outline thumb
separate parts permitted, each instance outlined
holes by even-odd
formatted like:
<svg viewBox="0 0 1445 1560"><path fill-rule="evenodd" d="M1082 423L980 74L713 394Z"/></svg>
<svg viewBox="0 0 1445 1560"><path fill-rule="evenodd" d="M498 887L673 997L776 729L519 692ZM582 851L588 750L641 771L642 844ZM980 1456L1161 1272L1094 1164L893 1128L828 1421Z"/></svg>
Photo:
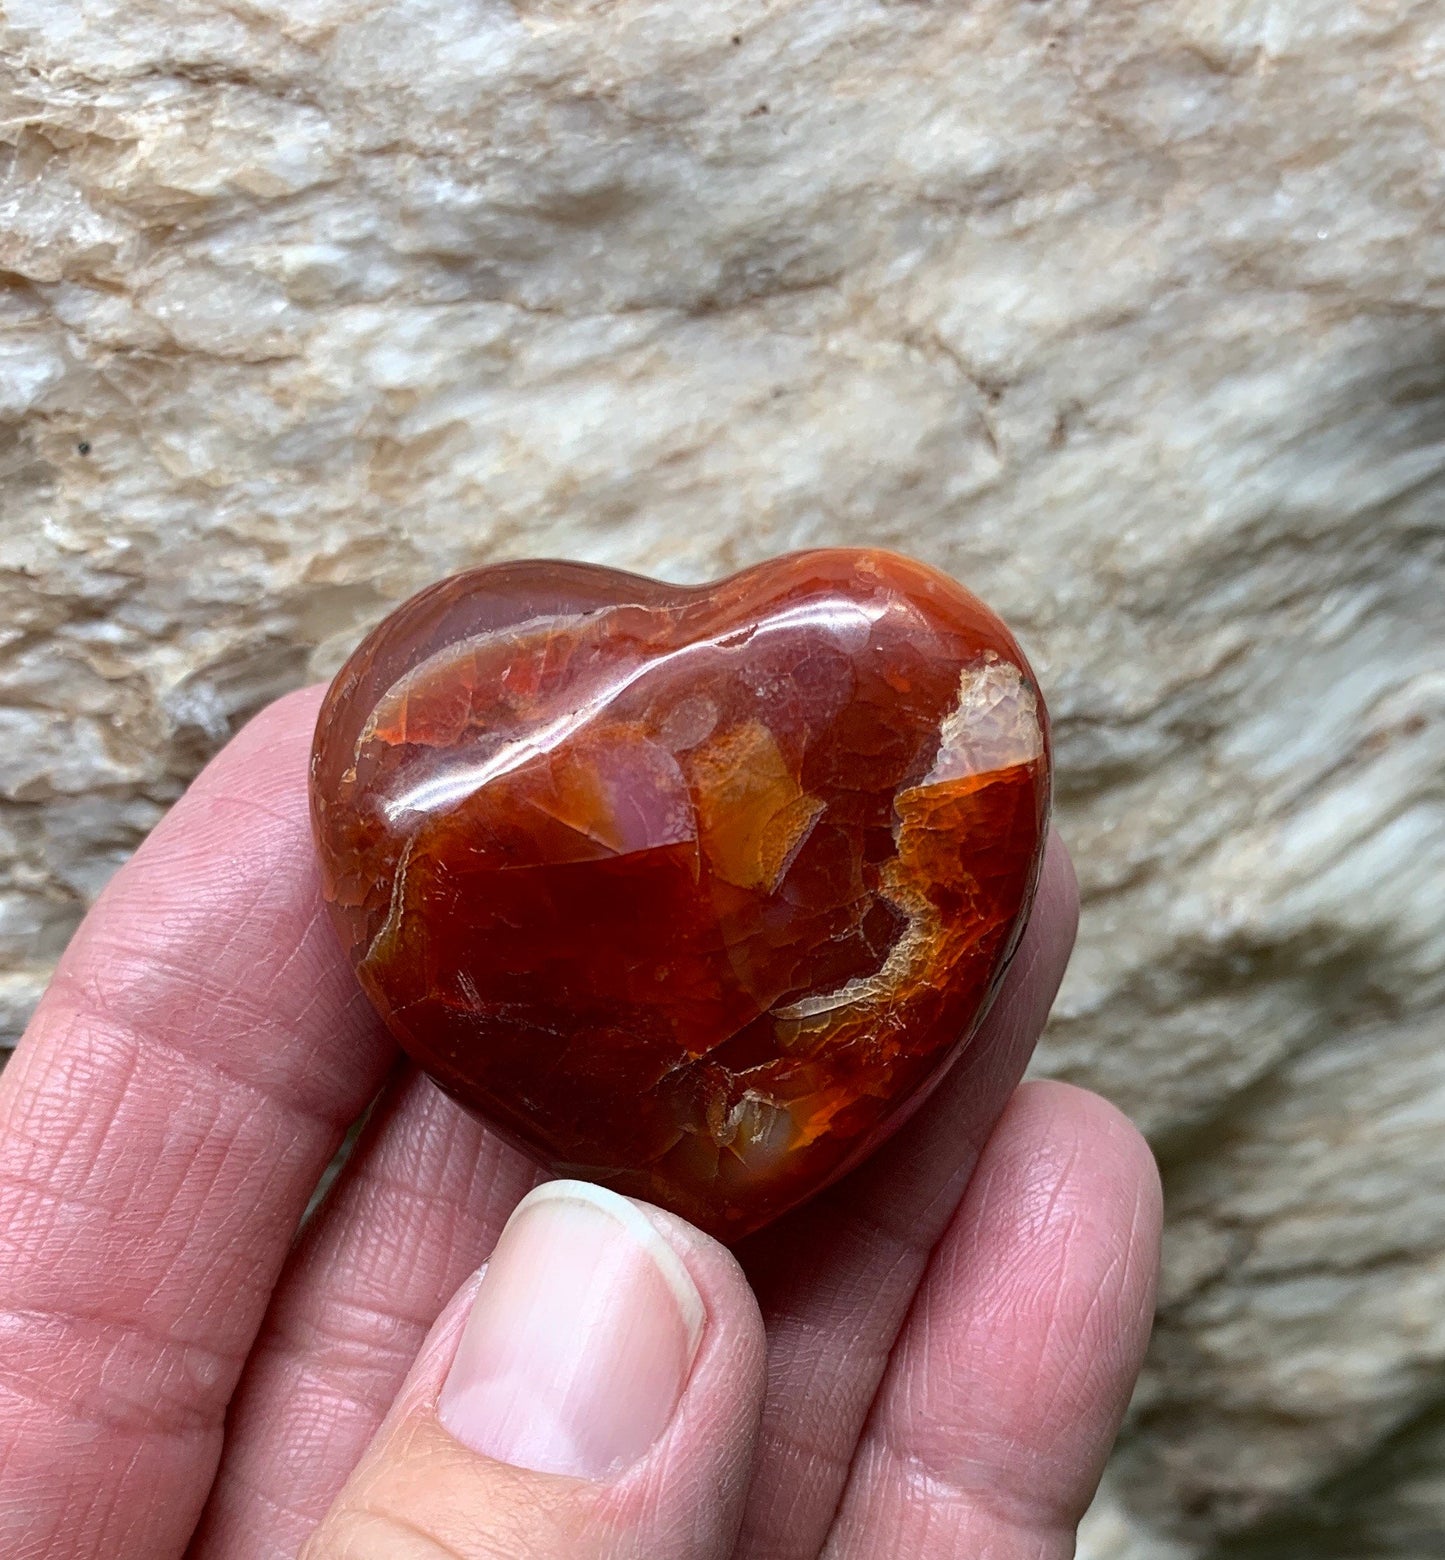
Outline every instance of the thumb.
<svg viewBox="0 0 1445 1560"><path fill-rule="evenodd" d="M557 1180L534 1190L514 1211L487 1266L460 1290L433 1329L385 1422L303 1553L303 1560L723 1560L732 1551L750 1467L764 1376L763 1331L755 1300L730 1253L680 1219L587 1183Z"/></svg>

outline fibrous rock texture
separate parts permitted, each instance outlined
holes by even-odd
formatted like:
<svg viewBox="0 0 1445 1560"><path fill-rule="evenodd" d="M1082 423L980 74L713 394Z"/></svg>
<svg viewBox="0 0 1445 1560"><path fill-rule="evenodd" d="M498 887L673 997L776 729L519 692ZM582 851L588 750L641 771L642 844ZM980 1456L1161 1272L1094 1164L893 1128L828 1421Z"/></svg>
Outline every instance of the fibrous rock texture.
<svg viewBox="0 0 1445 1560"><path fill-rule="evenodd" d="M1080 947L1041 1064L1120 1100L1153 1135L1173 1202L1164 1308L1154 1356L1083 1548L1091 1560L1425 1560L1445 1529L1445 1061L1442 1057L1445 711L1440 508L1445 500L1445 13L1438 1L1170 0L1166 3L594 0L5 0L0 30L5 166L0 187L0 525L1 998L18 1025L85 902L234 723L275 692L335 669L364 629L415 588L458 567L506 556L569 556L695 581L798 546L864 543L921 555L997 607L1036 663L1055 719L1059 817L1079 861L1085 901Z"/></svg>

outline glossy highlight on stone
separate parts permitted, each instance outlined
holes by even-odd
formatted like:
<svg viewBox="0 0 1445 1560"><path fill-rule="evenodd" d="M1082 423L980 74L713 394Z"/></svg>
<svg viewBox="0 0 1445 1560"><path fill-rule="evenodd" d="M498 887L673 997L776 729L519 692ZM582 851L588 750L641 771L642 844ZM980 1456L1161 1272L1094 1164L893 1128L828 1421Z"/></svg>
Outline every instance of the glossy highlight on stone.
<svg viewBox="0 0 1445 1560"><path fill-rule="evenodd" d="M1022 933L1038 876L1049 809L1049 744L1044 704L1020 650L1000 620L948 576L894 553L836 549L792 554L703 587L680 587L578 562L510 562L454 576L416 595L369 635L338 674L321 710L313 753L311 799L326 899L362 986L403 1047L443 1088L551 1167L664 1205L730 1241L760 1227L854 1166L908 1116L972 1037Z"/></svg>

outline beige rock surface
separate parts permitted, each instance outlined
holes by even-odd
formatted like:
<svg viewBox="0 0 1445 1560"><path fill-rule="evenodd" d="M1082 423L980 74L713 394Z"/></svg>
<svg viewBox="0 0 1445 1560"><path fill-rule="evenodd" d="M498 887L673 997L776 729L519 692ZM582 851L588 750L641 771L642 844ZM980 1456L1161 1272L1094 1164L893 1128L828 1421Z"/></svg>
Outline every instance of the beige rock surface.
<svg viewBox="0 0 1445 1560"><path fill-rule="evenodd" d="M1412 1560L1445 1554L1445 799L1445 566L1445 4L1365 0L976 0L661 0L0 0L0 1005L14 1031L86 902L234 723L277 692L333 668L364 626L413 588L461 564L504 555L566 554L697 579L797 545L868 540L915 552L952 570L1007 615L1041 665L1057 722L1062 810L1087 895L1081 943L1041 1065L1110 1093L1149 1129L1166 1162L1173 1206L1165 1304L1153 1361L1083 1546L1089 1560Z"/></svg>

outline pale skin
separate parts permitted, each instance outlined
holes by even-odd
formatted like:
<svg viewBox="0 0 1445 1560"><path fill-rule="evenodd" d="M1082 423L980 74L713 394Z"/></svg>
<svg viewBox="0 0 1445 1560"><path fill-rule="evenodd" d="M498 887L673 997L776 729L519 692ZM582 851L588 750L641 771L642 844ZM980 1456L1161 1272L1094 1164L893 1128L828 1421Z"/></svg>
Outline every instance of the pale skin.
<svg viewBox="0 0 1445 1560"><path fill-rule="evenodd" d="M1051 843L1037 908L981 1044L971 1049L916 1120L861 1170L734 1256L668 1214L643 1212L683 1262L706 1311L695 1355L664 1433L632 1464L600 1479L532 1472L473 1452L450 1435L435 1410L487 1254L538 1170L404 1067L358 991L321 906L306 813L306 759L320 691L308 689L262 712L209 767L87 916L0 1087L0 1552L14 1560L292 1560L541 1560L1052 1560L1069 1555L1137 1373L1152 1313L1161 1210L1150 1151L1119 1112L1085 1090L1018 1080L1058 987L1073 939L1078 897L1063 847ZM325 1205L296 1235L311 1192L351 1121L384 1089L359 1146ZM997 1125L970 1136L960 1101L995 1100Z"/></svg>

